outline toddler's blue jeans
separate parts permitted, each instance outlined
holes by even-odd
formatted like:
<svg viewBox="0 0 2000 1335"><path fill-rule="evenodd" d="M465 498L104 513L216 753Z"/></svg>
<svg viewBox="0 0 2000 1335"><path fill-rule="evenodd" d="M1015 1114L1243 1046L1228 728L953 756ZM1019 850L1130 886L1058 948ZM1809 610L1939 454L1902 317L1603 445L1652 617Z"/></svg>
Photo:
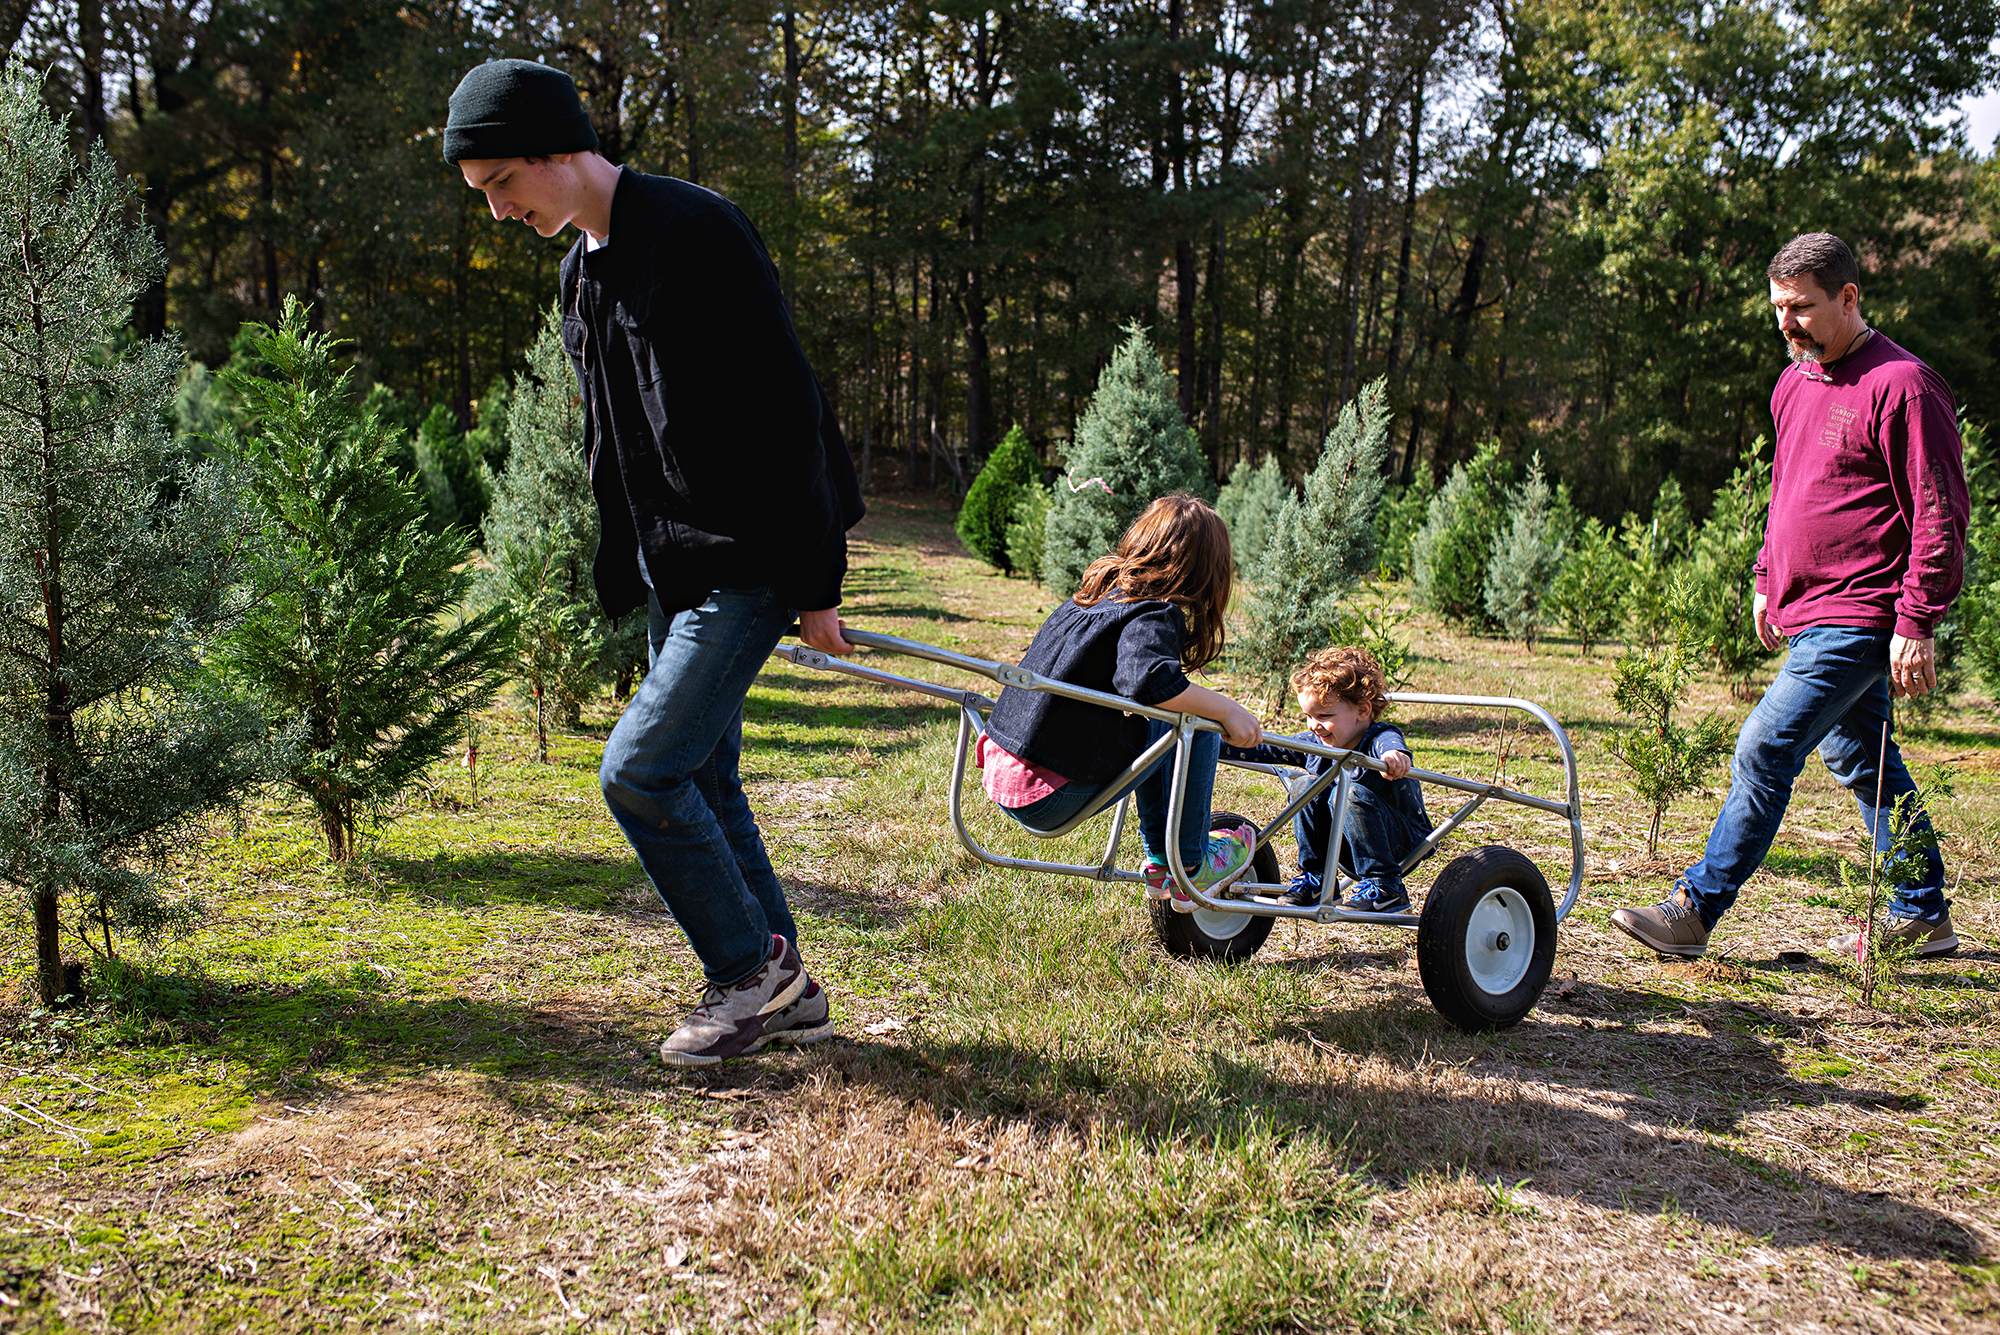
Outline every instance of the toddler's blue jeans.
<svg viewBox="0 0 2000 1335"><path fill-rule="evenodd" d="M1431 827L1408 814L1384 791L1388 781L1370 771L1356 776L1351 791L1344 835L1346 864L1357 878L1371 880L1388 889L1402 884L1401 862L1431 833ZM1299 869L1326 878L1327 852L1331 837L1331 807L1335 791L1332 787L1294 816Z"/></svg>

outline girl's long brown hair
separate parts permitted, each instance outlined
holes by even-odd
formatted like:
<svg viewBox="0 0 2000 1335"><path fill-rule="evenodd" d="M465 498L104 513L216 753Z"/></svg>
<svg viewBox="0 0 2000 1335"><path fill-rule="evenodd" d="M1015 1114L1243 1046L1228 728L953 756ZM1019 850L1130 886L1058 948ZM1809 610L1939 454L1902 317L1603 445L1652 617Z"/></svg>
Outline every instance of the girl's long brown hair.
<svg viewBox="0 0 2000 1335"><path fill-rule="evenodd" d="M1192 671L1219 656L1225 640L1224 614L1231 594L1233 566L1229 532L1216 511L1198 498L1181 491L1155 500L1127 529L1114 552L1090 564L1073 599L1078 606L1091 607L1116 591L1118 601L1165 600L1183 608L1190 624L1190 636L1182 651L1182 665Z"/></svg>

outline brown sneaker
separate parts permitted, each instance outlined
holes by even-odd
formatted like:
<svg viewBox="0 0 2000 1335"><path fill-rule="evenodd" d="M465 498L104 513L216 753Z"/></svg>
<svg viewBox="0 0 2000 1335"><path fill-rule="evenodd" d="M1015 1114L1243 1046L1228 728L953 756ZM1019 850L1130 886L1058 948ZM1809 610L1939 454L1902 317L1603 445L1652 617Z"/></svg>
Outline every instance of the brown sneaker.
<svg viewBox="0 0 2000 1335"><path fill-rule="evenodd" d="M1934 923L1918 917L1889 916L1881 933L1882 939L1896 941L1917 941L1915 955L1919 958L1933 958L1953 954L1959 946L1947 908ZM1838 955L1856 957L1859 940L1859 932L1834 937L1827 941L1827 949Z"/></svg>
<svg viewBox="0 0 2000 1335"><path fill-rule="evenodd" d="M1644 945L1662 954L1698 959L1705 953L1710 934L1683 888L1677 887L1663 903L1647 908L1620 908L1611 914L1612 923Z"/></svg>

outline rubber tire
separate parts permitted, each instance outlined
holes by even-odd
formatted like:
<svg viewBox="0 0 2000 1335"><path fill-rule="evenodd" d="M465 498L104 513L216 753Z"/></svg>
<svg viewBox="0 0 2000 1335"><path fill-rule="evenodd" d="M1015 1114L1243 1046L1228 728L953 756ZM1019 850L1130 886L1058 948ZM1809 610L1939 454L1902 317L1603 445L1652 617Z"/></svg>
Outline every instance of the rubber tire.
<svg viewBox="0 0 2000 1335"><path fill-rule="evenodd" d="M1174 912L1169 901L1147 899L1153 931L1162 950L1177 959L1249 960L1268 938L1275 920L1269 916L1242 915L1242 929L1230 938L1211 937L1198 923L1195 915ZM1276 854L1268 845L1260 843L1252 857L1252 879L1268 883L1280 882L1280 866ZM1210 830L1235 828L1253 823L1241 816L1224 811L1211 813Z"/></svg>
<svg viewBox="0 0 2000 1335"><path fill-rule="evenodd" d="M1515 1026L1533 1009L1552 974L1556 944L1556 920L1553 902L1544 876L1530 859L1509 847L1489 844L1459 856L1443 870L1426 897L1418 926L1417 957L1424 988L1437 1010L1459 1028L1470 1033L1490 1032ZM1466 941L1474 909L1489 891L1503 887L1512 888L1525 899L1536 937L1527 971L1516 985L1503 995L1489 992L1474 979L1467 961Z"/></svg>

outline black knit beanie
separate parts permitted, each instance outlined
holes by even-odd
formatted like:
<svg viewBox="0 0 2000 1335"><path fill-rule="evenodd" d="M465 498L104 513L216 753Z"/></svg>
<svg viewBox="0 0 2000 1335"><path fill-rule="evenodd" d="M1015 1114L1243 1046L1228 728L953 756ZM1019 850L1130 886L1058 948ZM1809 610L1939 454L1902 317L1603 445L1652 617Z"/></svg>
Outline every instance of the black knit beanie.
<svg viewBox="0 0 2000 1335"><path fill-rule="evenodd" d="M520 58L490 61L469 71L450 97L448 122L443 139L443 157L453 165L465 158L488 159L540 156L595 149L599 142L573 82L565 72Z"/></svg>

